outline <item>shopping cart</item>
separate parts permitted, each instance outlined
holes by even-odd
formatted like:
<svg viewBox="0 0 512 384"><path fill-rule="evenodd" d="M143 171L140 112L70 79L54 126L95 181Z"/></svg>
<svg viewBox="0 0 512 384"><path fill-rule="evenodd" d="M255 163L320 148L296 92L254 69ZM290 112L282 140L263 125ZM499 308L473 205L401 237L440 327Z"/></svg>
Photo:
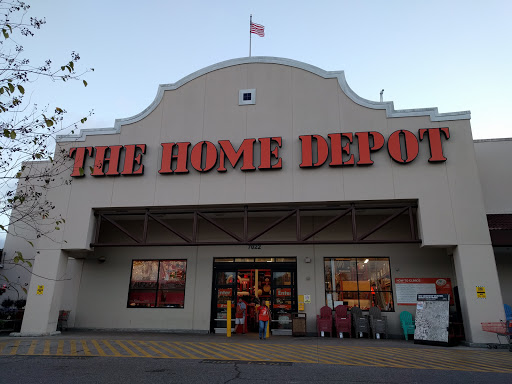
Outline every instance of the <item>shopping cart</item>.
<svg viewBox="0 0 512 384"><path fill-rule="evenodd" d="M509 347L509 351L512 352L512 322L506 322L500 321L502 322L495 322L481 323L483 331L489 332L496 333L498 340L499 344L501 344L500 336L506 337ZM488 344L488 348L497 348L497 345Z"/></svg>

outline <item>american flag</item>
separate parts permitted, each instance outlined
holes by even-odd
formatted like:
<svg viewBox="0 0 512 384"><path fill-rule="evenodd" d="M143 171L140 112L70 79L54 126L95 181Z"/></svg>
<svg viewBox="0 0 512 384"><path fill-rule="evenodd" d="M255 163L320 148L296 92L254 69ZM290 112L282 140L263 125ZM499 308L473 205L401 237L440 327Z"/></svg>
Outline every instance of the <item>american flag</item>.
<svg viewBox="0 0 512 384"><path fill-rule="evenodd" d="M250 28L250 32L256 34L261 37L264 37L264 27L265 26L254 23L251 22Z"/></svg>

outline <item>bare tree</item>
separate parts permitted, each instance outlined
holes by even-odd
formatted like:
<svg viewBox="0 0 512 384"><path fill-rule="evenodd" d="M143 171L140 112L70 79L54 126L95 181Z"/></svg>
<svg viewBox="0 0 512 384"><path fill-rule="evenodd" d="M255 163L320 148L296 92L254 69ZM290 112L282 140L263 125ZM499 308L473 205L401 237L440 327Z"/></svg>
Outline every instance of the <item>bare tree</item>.
<svg viewBox="0 0 512 384"><path fill-rule="evenodd" d="M34 64L26 57L21 40L33 38L35 34L46 22L45 18L29 17L30 4L16 0L0 0L0 91L0 234L23 238L33 248L35 240L59 229L64 219L58 216L52 217L53 202L46 200L47 189L58 187L62 183L68 183L69 167L66 153L54 153L56 134L69 132L73 133L79 124L84 124L91 112L78 121L70 124L65 122L66 111L60 107L47 105L41 108L25 96L36 81L64 82L80 81L87 87L87 82L83 78L84 74L94 69L78 71L77 66L81 56L76 52L72 52L68 62L55 66L49 58L41 63ZM6 255L4 263L28 269L32 266L30 258L24 256L21 250L12 250L10 255ZM8 284L8 289L27 291L25 287L8 280L6 276L0 274L0 285Z"/></svg>

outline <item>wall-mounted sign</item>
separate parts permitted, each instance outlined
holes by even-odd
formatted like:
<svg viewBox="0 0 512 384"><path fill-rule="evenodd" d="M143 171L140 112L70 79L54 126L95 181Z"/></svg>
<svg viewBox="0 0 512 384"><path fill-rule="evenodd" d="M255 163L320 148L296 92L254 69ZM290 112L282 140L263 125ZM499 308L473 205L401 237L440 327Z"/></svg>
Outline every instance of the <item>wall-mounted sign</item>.
<svg viewBox="0 0 512 384"><path fill-rule="evenodd" d="M44 291L44 285L38 285L37 287L36 294L38 295L42 295Z"/></svg>
<svg viewBox="0 0 512 384"><path fill-rule="evenodd" d="M417 294L450 294L450 304L454 303L453 299L452 286L450 278L395 278L395 286L396 290L397 304L402 305L416 305L417 301Z"/></svg>
<svg viewBox="0 0 512 384"><path fill-rule="evenodd" d="M298 295L298 309L299 311L303 311L305 310L304 301L304 295Z"/></svg>
<svg viewBox="0 0 512 384"><path fill-rule="evenodd" d="M486 291L484 286L476 286L476 290L477 298L480 299L486 299Z"/></svg>
<svg viewBox="0 0 512 384"><path fill-rule="evenodd" d="M311 296L309 295L304 295L304 303L311 304Z"/></svg>
<svg viewBox="0 0 512 384"><path fill-rule="evenodd" d="M190 142L177 142L161 143L160 174L187 174L192 168L198 172L207 172L215 169L219 172L226 172L228 163L234 168L241 162L240 171L269 170L281 169L284 165L278 151L283 148L282 137L255 138L245 139L236 150L230 140L220 140L215 144L209 141L200 141L194 145ZM299 135L302 159L299 168L316 168L328 163L330 167L345 166L366 166L374 164L371 154L381 150L386 142L385 136L376 131L350 133L352 132L328 134L326 138L320 135ZM89 166L91 176L142 175L144 171L143 158L147 148L145 144L125 145L77 147L70 148L69 156L75 160L71 177L81 177L85 176L88 157L94 157L94 164ZM419 154L420 142L428 138L428 148L430 152L429 162L445 162L446 158L443 153L442 138L450 139L449 127L420 129L417 135L407 130L399 130L392 133L387 139L387 151L390 157L398 163L405 164L412 162ZM259 151L259 164L255 163L254 152Z"/></svg>

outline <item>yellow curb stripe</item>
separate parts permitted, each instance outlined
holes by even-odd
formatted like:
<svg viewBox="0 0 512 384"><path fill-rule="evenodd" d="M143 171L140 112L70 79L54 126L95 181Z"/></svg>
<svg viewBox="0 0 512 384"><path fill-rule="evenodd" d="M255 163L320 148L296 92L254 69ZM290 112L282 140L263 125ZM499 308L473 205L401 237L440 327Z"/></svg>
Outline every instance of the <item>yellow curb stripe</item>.
<svg viewBox="0 0 512 384"><path fill-rule="evenodd" d="M282 346L277 346L280 350L285 349L289 353L296 355L307 356L310 358L310 362L319 363L319 358L322 357L325 361L329 361L330 365L337 361L330 356L322 354L318 348L314 350L309 351L309 350L303 348L299 348L296 346L290 347L292 346Z"/></svg>
<svg viewBox="0 0 512 384"><path fill-rule="evenodd" d="M197 348L201 350L206 351L207 354L210 353L210 358L228 360L233 360L237 358L235 357L231 356L226 356L219 352L214 346L203 345L201 345L206 343L204 343L193 343L194 347L197 350ZM188 345L184 346L192 350L192 346ZM197 352L199 352L204 354L204 352L200 351Z"/></svg>
<svg viewBox="0 0 512 384"><path fill-rule="evenodd" d="M7 342L3 342L1 343L0 344L0 353L2 353L2 352L7 345Z"/></svg>
<svg viewBox="0 0 512 384"><path fill-rule="evenodd" d="M115 342L125 350L130 356L135 357L142 357L136 354L129 348L120 340L116 340Z"/></svg>
<svg viewBox="0 0 512 384"><path fill-rule="evenodd" d="M159 342L155 341L150 341L150 343L161 349L162 349L172 356L170 356L170 358L185 359L185 357L168 348L164 346L159 344Z"/></svg>
<svg viewBox="0 0 512 384"><path fill-rule="evenodd" d="M70 343L70 352L71 356L77 356L76 342L75 340L71 340Z"/></svg>
<svg viewBox="0 0 512 384"><path fill-rule="evenodd" d="M17 340L14 344L9 354L11 355L15 355L17 354L18 348L21 342L21 340Z"/></svg>
<svg viewBox="0 0 512 384"><path fill-rule="evenodd" d="M110 342L106 340L102 340L103 344L107 346L108 349L112 352L113 356L119 357L120 356L124 356L115 348L114 348Z"/></svg>
<svg viewBox="0 0 512 384"><path fill-rule="evenodd" d="M137 345L136 345L134 341L128 341L126 342L138 351L145 357L155 357L149 353L141 348Z"/></svg>
<svg viewBox="0 0 512 384"><path fill-rule="evenodd" d="M249 355L254 357L255 356L263 360L278 361L284 361L283 358L282 353L275 354L273 350L270 345L266 346L266 350L263 350L261 345L253 344L245 344L240 346L251 351Z"/></svg>
<svg viewBox="0 0 512 384"><path fill-rule="evenodd" d="M96 349L99 355L104 357L109 355L105 353L106 352L102 349L97 340L91 340L91 342Z"/></svg>
<svg viewBox="0 0 512 384"><path fill-rule="evenodd" d="M287 353L292 353L295 357L295 361L302 361L317 364L319 361L318 350L310 350L296 346L284 346L284 348L280 345L276 345L275 348L278 348L277 354L278 353L283 351Z"/></svg>
<svg viewBox="0 0 512 384"><path fill-rule="evenodd" d="M172 347L187 358L193 359L197 359L198 357L195 355L193 355L184 349L183 350L183 346L178 342L171 343L171 342L164 341L163 343ZM177 347L179 346L180 348ZM208 358L210 357L209 355Z"/></svg>
<svg viewBox="0 0 512 384"><path fill-rule="evenodd" d="M224 351L229 352L235 355L237 360L244 360L251 361L255 359L255 354L244 351L241 347L241 345L234 344L230 345L220 344L216 344L216 346ZM261 357L261 359L265 360L269 360L268 357ZM256 357L260 358L260 355L256 356Z"/></svg>
<svg viewBox="0 0 512 384"><path fill-rule="evenodd" d="M433 369L456 370L469 370L467 369L461 368L461 365L466 366L466 364L462 362L455 362L447 356L443 358L444 357L438 357L436 354L428 353L421 355L416 353L405 355L405 351L398 352L394 352L394 354L402 358L405 357L420 360L425 360L425 366L432 367L440 367ZM470 371L471 370L476 371L474 364L470 363L468 367ZM485 366L483 372L489 371L489 366Z"/></svg>
<svg viewBox="0 0 512 384"><path fill-rule="evenodd" d="M44 346L43 356L44 355L50 355L50 341L48 340L46 340Z"/></svg>
<svg viewBox="0 0 512 384"><path fill-rule="evenodd" d="M60 356L64 355L63 354L64 341L63 340L59 340L58 343L56 355Z"/></svg>
<svg viewBox="0 0 512 384"><path fill-rule="evenodd" d="M496 362L494 361L484 364L481 363L480 359L460 359L455 355L451 356L443 353L443 356L438 356L438 354L434 352L428 351L430 352L422 354L416 353L418 359L434 360L444 367L453 367L450 369L459 370L469 370L486 372L489 371L493 371ZM402 355L404 353L402 352L396 354ZM466 368L460 368L462 367L468 367ZM479 369L475 369L479 367Z"/></svg>
<svg viewBox="0 0 512 384"><path fill-rule="evenodd" d="M187 343L176 342L176 345L180 346L183 349L179 350L185 354L186 350L192 351L196 355L193 355L187 352L187 353L191 358L196 359L201 358L205 358L209 359L216 358L218 359L218 356L212 355L208 353L206 353L200 350L196 349ZM195 342L194 345L195 347Z"/></svg>
<svg viewBox="0 0 512 384"><path fill-rule="evenodd" d="M153 347L154 346L149 345L149 343L145 341L141 341L140 343L147 348L154 352L158 355L158 357L164 358L168 358L171 357L167 355Z"/></svg>
<svg viewBox="0 0 512 384"><path fill-rule="evenodd" d="M35 354L35 350L38 344L38 340L33 340L27 352L27 355L33 355Z"/></svg>
<svg viewBox="0 0 512 384"><path fill-rule="evenodd" d="M195 344L197 347L202 348L208 351L211 350L217 355L220 356L225 359L230 360L239 359L239 358L233 350L229 350L223 351L224 350L219 350L218 344L200 342Z"/></svg>
<svg viewBox="0 0 512 384"><path fill-rule="evenodd" d="M87 344L87 341L85 340L81 340L81 344L83 349L86 356L92 356L92 355L89 348Z"/></svg>

